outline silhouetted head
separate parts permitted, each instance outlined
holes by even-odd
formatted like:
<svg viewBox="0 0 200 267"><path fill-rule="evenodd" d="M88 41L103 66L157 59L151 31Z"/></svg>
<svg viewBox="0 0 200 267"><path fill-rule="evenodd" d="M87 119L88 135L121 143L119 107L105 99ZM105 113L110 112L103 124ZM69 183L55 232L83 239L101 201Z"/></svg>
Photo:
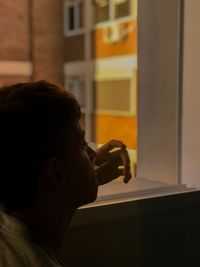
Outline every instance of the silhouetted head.
<svg viewBox="0 0 200 267"><path fill-rule="evenodd" d="M75 180L74 185L68 188L73 191L80 182L81 178L80 173L73 173L74 170L73 163L78 167L82 160L77 159L77 162L72 162L72 154L75 153L73 157L79 157L79 148L84 137L78 123L80 116L80 109L75 97L61 87L46 81L37 81L39 82L20 83L0 88L0 203L6 210L17 211L25 211L29 209L33 206L39 190L41 181L41 176L48 176L47 180L52 178L51 175L58 175L58 179L65 174L67 180ZM78 202L77 194L82 193L77 191L73 193L75 198L70 197L71 200ZM92 196L87 200L89 201L95 198L95 189ZM77 205L84 203L84 199L80 197L80 201ZM51 162L49 170L45 167ZM68 166L64 172L64 166ZM92 171L91 166L89 166L91 173ZM52 172L49 176L49 171Z"/></svg>

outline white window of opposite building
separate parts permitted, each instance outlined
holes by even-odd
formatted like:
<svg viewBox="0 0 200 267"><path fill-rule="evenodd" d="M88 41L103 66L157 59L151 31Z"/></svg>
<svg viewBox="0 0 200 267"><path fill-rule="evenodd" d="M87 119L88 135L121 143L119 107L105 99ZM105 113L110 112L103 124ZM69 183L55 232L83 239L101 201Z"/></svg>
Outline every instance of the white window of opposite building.
<svg viewBox="0 0 200 267"><path fill-rule="evenodd" d="M67 87L69 91L76 96L77 101L78 101L81 108L82 113L86 112L85 111L85 84L83 78L84 77L78 76L71 76L66 79L66 89Z"/></svg>
<svg viewBox="0 0 200 267"><path fill-rule="evenodd" d="M94 19L95 23L98 23L107 21L120 18L126 17L131 15L131 0L95 0L93 1L94 9Z"/></svg>
<svg viewBox="0 0 200 267"><path fill-rule="evenodd" d="M69 36L74 34L78 34L82 32L83 32L84 23L83 20L83 1L81 0L66 0L64 3L64 31L66 36Z"/></svg>

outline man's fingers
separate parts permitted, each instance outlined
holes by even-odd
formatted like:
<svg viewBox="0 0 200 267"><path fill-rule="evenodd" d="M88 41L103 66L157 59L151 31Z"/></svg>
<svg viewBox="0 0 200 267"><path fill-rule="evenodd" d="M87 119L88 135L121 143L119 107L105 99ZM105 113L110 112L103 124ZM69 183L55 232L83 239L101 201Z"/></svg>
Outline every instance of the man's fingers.
<svg viewBox="0 0 200 267"><path fill-rule="evenodd" d="M117 148L126 149L126 145L122 142L118 140L112 140L106 144L108 144L108 147L109 151L113 149L113 148Z"/></svg>
<svg viewBox="0 0 200 267"><path fill-rule="evenodd" d="M131 175L127 175L129 176L125 176L123 180L125 182L123 183L128 183L129 181L132 177Z"/></svg>
<svg viewBox="0 0 200 267"><path fill-rule="evenodd" d="M96 176L98 180L100 186L101 185L105 184L117 178L122 175L123 175L123 170L119 169L108 162L107 162L99 166L95 169Z"/></svg>
<svg viewBox="0 0 200 267"><path fill-rule="evenodd" d="M113 151L114 152L118 150L122 150L126 149L126 147L124 143L120 141L116 140L112 140L110 141L96 150L96 154L95 163L96 165L100 165L105 162L109 160L110 156L110 153L111 155Z"/></svg>
<svg viewBox="0 0 200 267"><path fill-rule="evenodd" d="M96 153L95 164L99 166L105 163L111 164L110 165L110 167L107 166L107 174L109 173L110 177L110 181L122 175L124 176L124 182L127 183L131 178L130 163L130 159L124 143L120 141L116 140L111 140L111 141L107 143L98 149L97 149Z"/></svg>
<svg viewBox="0 0 200 267"><path fill-rule="evenodd" d="M128 153L128 151L126 150L122 150L121 153L121 157L123 164L125 168L126 173L128 171L130 171L130 159Z"/></svg>
<svg viewBox="0 0 200 267"><path fill-rule="evenodd" d="M124 182L126 183L130 180L132 176L131 173L130 160L128 152L125 148L124 150L118 149L114 149L110 154L110 158L109 160L112 165L116 167L123 172L120 174L124 176Z"/></svg>
<svg viewBox="0 0 200 267"><path fill-rule="evenodd" d="M123 150L119 149L117 149L115 150L110 153L110 160L113 164L117 165L116 164L124 166L124 174L125 176L129 175L130 171L130 159L128 153L129 152L125 149Z"/></svg>
<svg viewBox="0 0 200 267"><path fill-rule="evenodd" d="M126 150L122 150L121 153L121 158L123 163L124 169L124 174L123 172L124 178L124 182L127 183L131 178L130 163L130 159L128 153L129 152L125 149Z"/></svg>

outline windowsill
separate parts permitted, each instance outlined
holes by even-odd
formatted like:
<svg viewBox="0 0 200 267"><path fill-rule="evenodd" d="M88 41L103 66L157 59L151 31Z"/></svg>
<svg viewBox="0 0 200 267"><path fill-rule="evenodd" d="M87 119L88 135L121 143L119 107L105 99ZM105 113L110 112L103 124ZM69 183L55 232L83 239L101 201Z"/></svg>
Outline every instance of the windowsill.
<svg viewBox="0 0 200 267"><path fill-rule="evenodd" d="M97 200L93 203L82 207L78 209L70 225L70 228L82 227L88 225L106 223L104 222L119 220L128 218L139 217L162 212L166 212L187 207L193 207L200 204L200 191L194 188L188 188L184 185L168 185L157 182L152 182L142 178L137 178L130 181L128 185L123 185L119 183L112 187L112 194L109 193L108 185L101 188ZM126 187L127 192L121 192ZM109 184L111 187L112 183Z"/></svg>
<svg viewBox="0 0 200 267"><path fill-rule="evenodd" d="M78 35L84 34L85 32L84 28L79 28L81 29L67 30L64 32L64 36L67 38L68 37L70 37Z"/></svg>
<svg viewBox="0 0 200 267"><path fill-rule="evenodd" d="M172 185L164 183L153 181L143 178L134 178L126 184L119 180L114 181L110 183L99 187L97 200L93 203L81 207L81 209L100 206L132 201L135 200L150 198L154 197L181 193L196 190L195 188L189 188L183 184L176 184Z"/></svg>

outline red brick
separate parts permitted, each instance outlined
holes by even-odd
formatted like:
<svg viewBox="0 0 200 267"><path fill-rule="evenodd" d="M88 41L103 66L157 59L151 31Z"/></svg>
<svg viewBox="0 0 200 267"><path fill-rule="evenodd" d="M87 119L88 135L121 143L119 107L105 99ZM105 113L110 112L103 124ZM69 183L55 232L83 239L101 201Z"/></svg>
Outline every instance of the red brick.
<svg viewBox="0 0 200 267"><path fill-rule="evenodd" d="M26 76L13 76L15 75L9 76L7 76L3 75L5 76L0 76L0 86L8 85L10 84L22 82L28 82L30 81L30 77Z"/></svg>
<svg viewBox="0 0 200 267"><path fill-rule="evenodd" d="M30 31L29 8L29 1L25 0L0 0L0 34L1 38L0 45L0 60L30 60Z"/></svg>
<svg viewBox="0 0 200 267"><path fill-rule="evenodd" d="M84 54L84 34L80 34L80 35L73 36L65 38L64 49L65 49L64 52L65 53L64 56L65 62L70 62L75 61L84 60L85 55Z"/></svg>
<svg viewBox="0 0 200 267"><path fill-rule="evenodd" d="M63 83L63 64L64 60L63 53L63 37L64 39L63 30L63 0L33 0L32 13L32 24L33 44L32 42L33 52L34 76L34 80L45 79L55 82L59 83Z"/></svg>

